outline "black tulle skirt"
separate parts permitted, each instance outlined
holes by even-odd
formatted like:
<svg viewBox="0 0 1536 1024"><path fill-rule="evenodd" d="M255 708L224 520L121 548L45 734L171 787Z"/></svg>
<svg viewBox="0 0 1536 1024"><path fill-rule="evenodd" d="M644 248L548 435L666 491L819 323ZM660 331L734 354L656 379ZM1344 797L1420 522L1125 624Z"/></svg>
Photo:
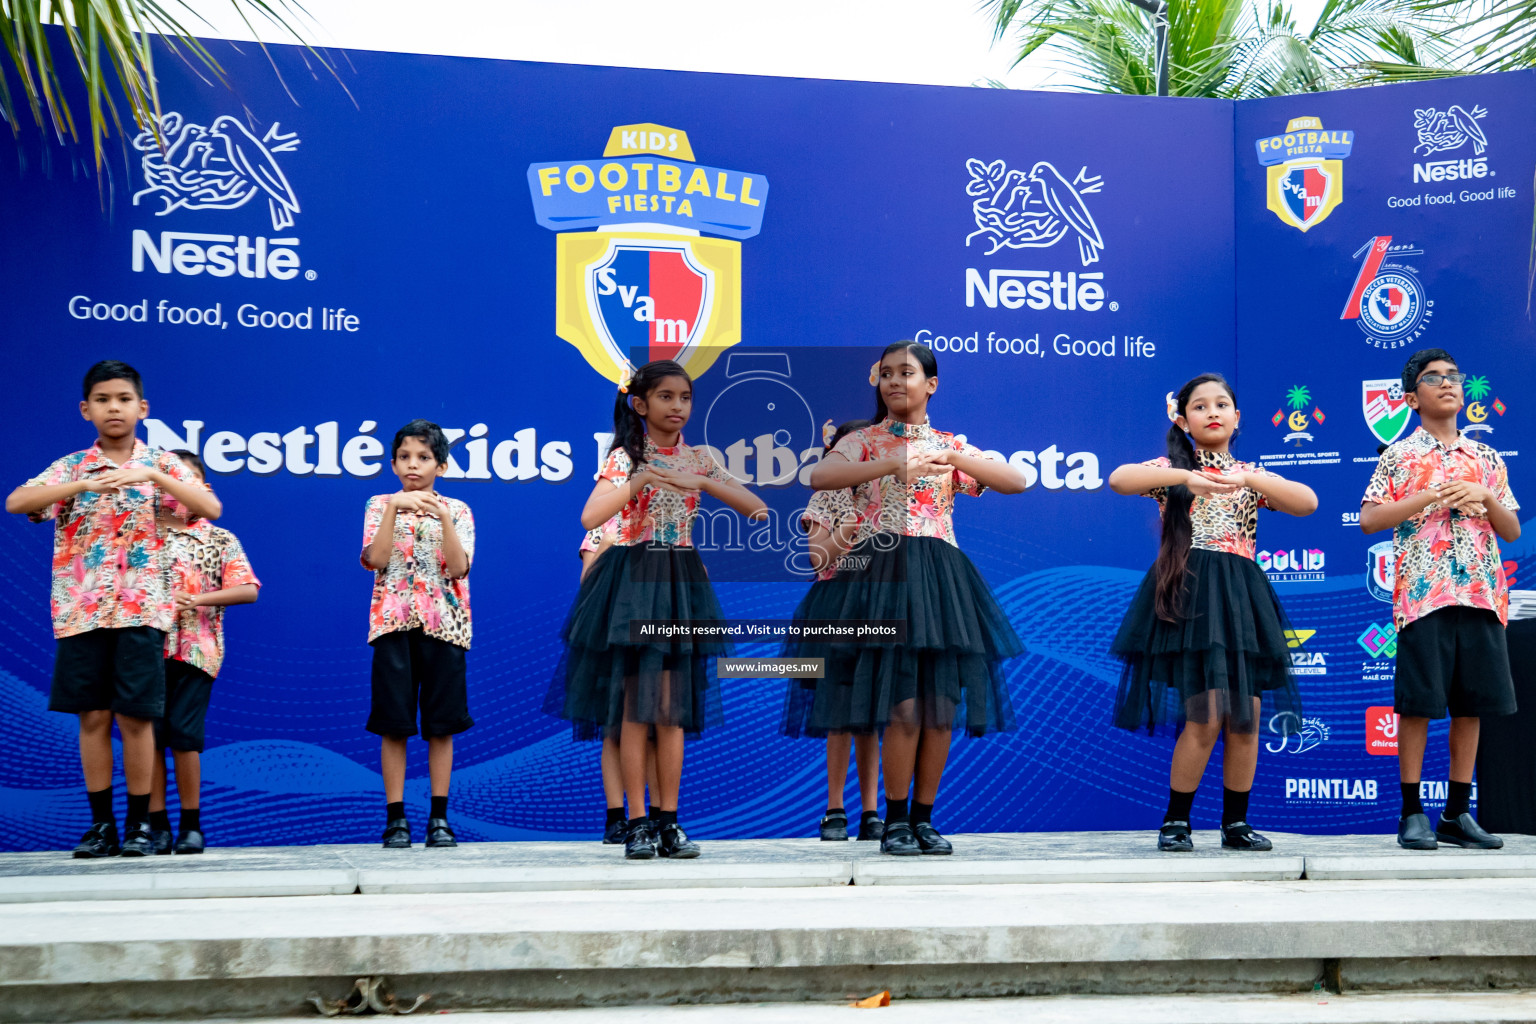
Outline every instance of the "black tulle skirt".
<svg viewBox="0 0 1536 1024"><path fill-rule="evenodd" d="M571 721L576 738L598 738L627 721L681 727L691 734L723 723L723 711L712 659L731 653L726 641L662 640L638 643L630 639L631 620L724 621L724 615L694 547L640 544L610 547L596 559L583 581L560 634L565 650L545 698L544 711Z"/></svg>
<svg viewBox="0 0 1536 1024"><path fill-rule="evenodd" d="M1125 616L1111 650L1124 663L1115 703L1114 725L1132 730L1168 725L1177 728L1187 721L1204 724L1221 719L1232 732L1252 733L1275 715L1294 715L1298 724L1301 710L1285 634L1290 627L1276 593L1265 574L1252 559L1235 554L1197 549L1190 551L1183 617L1175 623L1158 618L1155 611L1156 568L1146 574Z"/></svg>
<svg viewBox="0 0 1536 1024"><path fill-rule="evenodd" d="M832 579L815 583L795 612L796 620L905 620L906 642L870 644L815 640L785 644L784 657L825 658L825 678L789 687L781 732L791 736L824 736L830 732L875 733L894 721L930 728L964 729L974 736L1015 728L1014 711L1002 672L1003 663L1026 650L980 573L962 551L942 539L884 534L869 539L844 557L845 569Z"/></svg>

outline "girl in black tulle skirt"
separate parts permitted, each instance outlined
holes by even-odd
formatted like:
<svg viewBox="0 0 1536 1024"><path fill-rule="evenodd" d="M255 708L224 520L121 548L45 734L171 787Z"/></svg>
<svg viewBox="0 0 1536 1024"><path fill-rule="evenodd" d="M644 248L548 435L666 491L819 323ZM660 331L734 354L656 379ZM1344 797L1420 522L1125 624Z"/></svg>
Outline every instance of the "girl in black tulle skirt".
<svg viewBox="0 0 1536 1024"><path fill-rule="evenodd" d="M933 828L931 816L954 729L963 728L975 735L1013 727L1013 712L1001 670L1002 662L1023 652L1023 645L980 574L956 544L951 512L955 494L978 495L987 488L1014 494L1027 487L1023 474L928 424L927 408L938 383L936 362L930 349L909 340L890 345L870 373L878 404L875 424L844 436L813 471L811 483L818 491L871 486L878 499L865 516L868 535L843 557L841 570L803 602L798 616L807 622L900 623L905 637L873 643L814 637L792 645L792 656L825 658L825 677L817 681L807 719L809 729L864 734L882 732L887 815L881 850L895 855L951 853L951 844Z"/></svg>
<svg viewBox="0 0 1536 1024"><path fill-rule="evenodd" d="M615 405L614 442L582 514L582 526L592 530L618 513L621 519L612 544L600 553L585 575L561 633L566 650L545 708L590 730L617 731L624 788L632 811L645 806L647 735L654 730L658 789L655 817L631 818L625 844L627 858L694 857L700 851L676 822L685 731L695 733L722 720L718 684L712 673L712 659L730 652L725 642L712 639L638 639L631 634L631 622L669 620L694 624L723 623L724 617L690 534L701 493L707 493L751 519L766 515L764 503L728 474L706 451L685 445L681 433L692 409L692 380L676 361L648 362L621 386Z"/></svg>
<svg viewBox="0 0 1536 1024"><path fill-rule="evenodd" d="M1169 402L1168 456L1115 469L1108 483L1116 493L1152 496L1158 503L1164 526L1157 561L1142 581L1111 648L1124 665L1115 705L1115 725L1132 730L1173 723L1179 730L1170 773L1170 802L1158 840L1160 850L1191 851L1190 807L1216 740L1225 732L1223 846L1268 851L1272 843L1247 825L1247 806L1256 767L1260 722L1289 715L1299 728L1300 704L1290 667L1285 613L1267 577L1254 561L1258 510L1268 508L1303 517L1317 509L1314 491L1231 456L1228 445L1241 417L1230 385L1218 374L1203 374L1186 383Z"/></svg>

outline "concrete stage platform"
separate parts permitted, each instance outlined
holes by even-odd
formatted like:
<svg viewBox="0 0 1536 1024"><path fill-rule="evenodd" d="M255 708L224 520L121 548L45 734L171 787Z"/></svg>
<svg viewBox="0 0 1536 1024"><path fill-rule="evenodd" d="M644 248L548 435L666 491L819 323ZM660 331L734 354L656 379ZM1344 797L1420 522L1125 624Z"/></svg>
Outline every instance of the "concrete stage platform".
<svg viewBox="0 0 1536 1024"><path fill-rule="evenodd" d="M433 993L421 1012L631 1006L638 1004L784 1002L833 1005L887 988L899 999L1186 995L1459 993L1466 1016L1401 1017L1405 1020L1514 1020L1515 990L1536 989L1536 838L1510 837L1505 851L1400 852L1388 836L1326 838L1280 835L1270 855L1221 851L1215 833L1198 833L1195 855L1160 855L1147 834L957 836L953 858L882 859L871 844L825 844L810 840L710 842L696 862L625 863L619 849L594 843L475 844L452 850L387 851L350 847L212 851L200 857L74 862L62 854L0 855L0 971L0 1021L316 1016L307 998L340 999L363 977L386 977L402 997ZM1470 997L1505 995L1498 1012L1476 1017Z"/></svg>

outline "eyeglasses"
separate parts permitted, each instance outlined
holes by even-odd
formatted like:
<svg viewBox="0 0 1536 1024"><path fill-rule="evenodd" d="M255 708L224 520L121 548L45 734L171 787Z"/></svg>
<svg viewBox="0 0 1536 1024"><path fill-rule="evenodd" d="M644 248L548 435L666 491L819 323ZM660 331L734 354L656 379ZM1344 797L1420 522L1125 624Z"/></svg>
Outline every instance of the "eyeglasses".
<svg viewBox="0 0 1536 1024"><path fill-rule="evenodd" d="M1439 386L1443 381L1455 385L1461 385L1465 380L1467 375L1460 372L1454 372L1446 374L1432 373L1426 374L1419 378L1418 385Z"/></svg>

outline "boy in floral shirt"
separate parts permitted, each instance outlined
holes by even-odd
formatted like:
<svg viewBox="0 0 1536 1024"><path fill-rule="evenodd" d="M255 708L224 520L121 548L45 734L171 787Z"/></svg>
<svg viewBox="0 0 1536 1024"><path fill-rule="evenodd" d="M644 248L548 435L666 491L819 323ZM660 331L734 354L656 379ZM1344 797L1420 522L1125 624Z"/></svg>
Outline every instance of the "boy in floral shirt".
<svg viewBox="0 0 1536 1024"><path fill-rule="evenodd" d="M1514 541L1521 531L1506 467L1496 450L1462 436L1455 421L1463 403L1463 374L1446 351L1433 348L1414 353L1403 370L1402 386L1408 405L1419 412L1421 424L1410 436L1386 448L1362 499L1360 525L1366 533L1394 527L1394 624L1398 631L1394 706L1399 716L1399 762L1403 804L1397 843L1408 849L1435 849L1439 843L1492 850L1504 844L1479 826L1469 810L1481 715L1508 715L1516 710L1504 629L1507 621L1508 589L1497 540ZM1444 718L1449 710L1450 779L1446 806L1433 829L1420 804L1419 787L1429 719Z"/></svg>
<svg viewBox="0 0 1536 1024"><path fill-rule="evenodd" d="M381 763L387 806L384 848L408 848L412 842L403 802L407 737L417 734L417 714L428 745L432 798L425 845L433 847L455 847L456 839L446 817L454 736L474 725L467 708L465 655L471 639L468 575L474 551L474 522L466 503L437 494L433 485L447 468L449 444L439 425L419 418L403 426L394 437L391 464L403 488L398 492L370 498L365 513L362 565L376 572L370 614L369 642L373 648L371 711L366 728L381 737Z"/></svg>
<svg viewBox="0 0 1536 1024"><path fill-rule="evenodd" d="M139 373L123 362L102 360L85 374L80 412L99 435L92 447L63 457L7 496L6 511L26 515L34 522L54 521L51 610L57 648L48 708L79 715L80 755L93 823L73 852L75 857L142 856L152 851L148 811L154 760L153 720L163 714L165 694L163 643L171 619L171 601L161 569L157 514L169 495L189 514L216 520L221 504L175 456L137 441L135 427L149 412ZM127 794L126 829L120 842L113 809L111 728L115 716L121 734Z"/></svg>
<svg viewBox="0 0 1536 1024"><path fill-rule="evenodd" d="M164 717L155 724L156 758L149 816L155 853L168 855L173 849L166 799L165 749L172 751L181 810L174 850L175 854L200 854L206 847L200 821L200 755L204 748L205 721L213 684L224 659L223 611L226 606L256 602L260 587L237 537L201 518L179 519L168 510L160 519L164 535L163 558L174 607L165 645L166 699ZM196 474L198 482L206 486L202 462L192 451L178 450L173 453Z"/></svg>

